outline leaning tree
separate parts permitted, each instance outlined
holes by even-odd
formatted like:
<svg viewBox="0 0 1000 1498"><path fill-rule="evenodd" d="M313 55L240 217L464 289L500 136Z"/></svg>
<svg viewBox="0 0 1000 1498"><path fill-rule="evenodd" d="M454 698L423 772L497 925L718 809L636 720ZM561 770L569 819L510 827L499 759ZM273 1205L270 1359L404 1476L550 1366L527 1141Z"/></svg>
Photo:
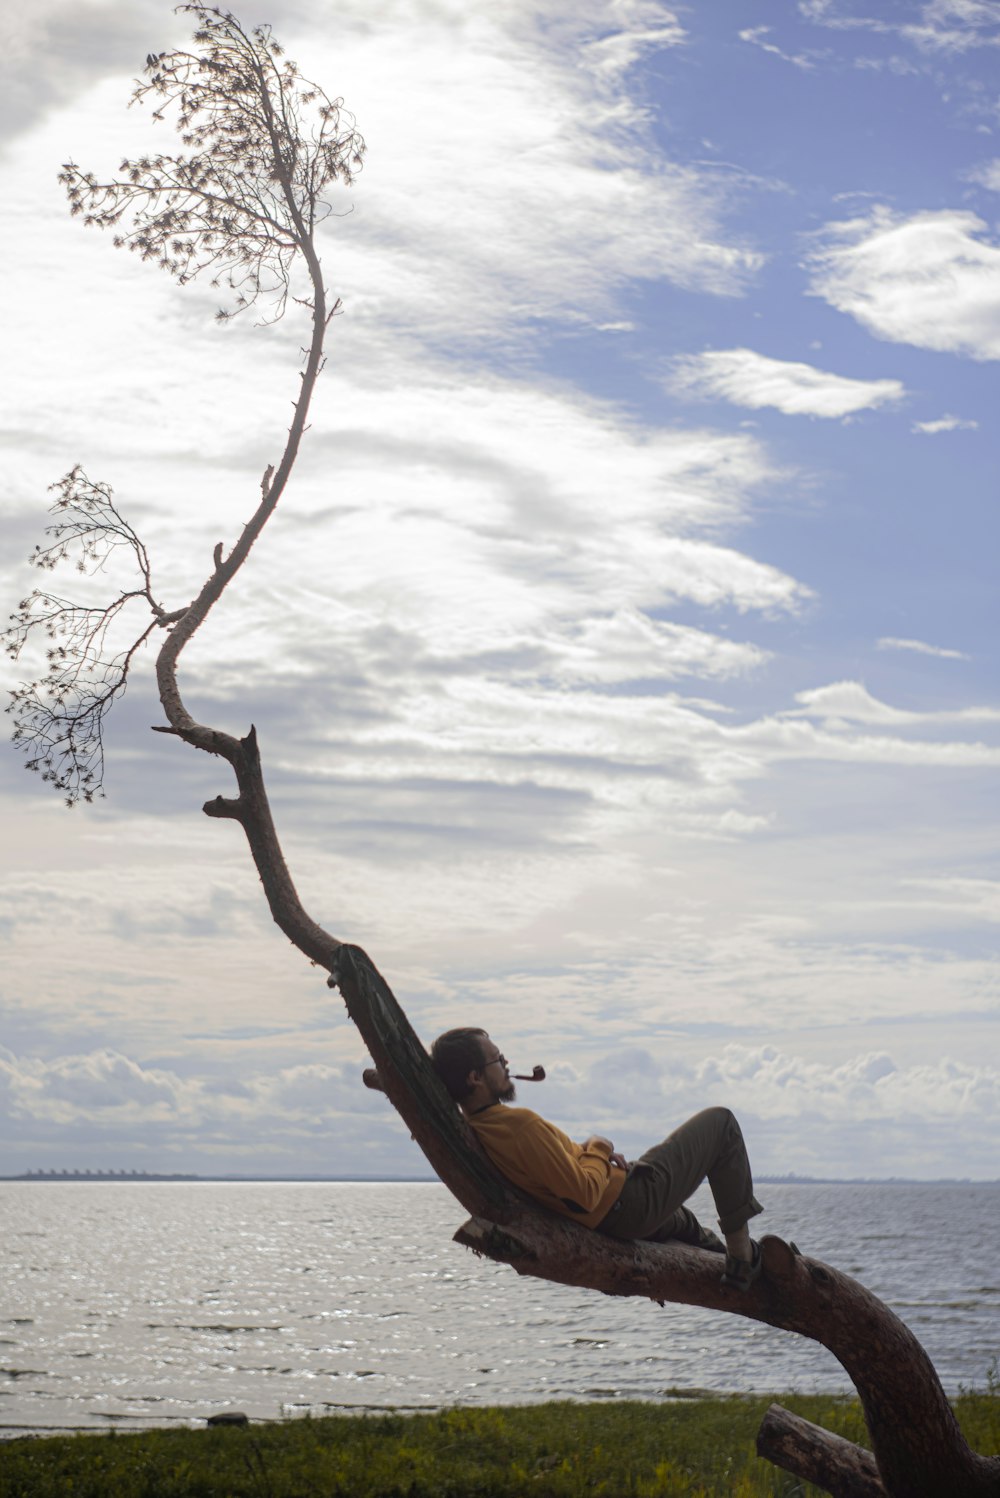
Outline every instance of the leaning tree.
<svg viewBox="0 0 1000 1498"><path fill-rule="evenodd" d="M102 603L72 601L43 586L22 600L4 637L14 659L34 635L45 637L44 673L12 692L13 737L34 769L72 804L101 793L104 773L103 725L143 646L156 641L156 681L165 721L154 730L230 763L236 786L203 806L205 814L241 824L274 922L340 993L375 1062L364 1079L386 1093L440 1178L470 1215L455 1235L457 1242L525 1274L613 1294L690 1304L747 1317L820 1341L840 1360L858 1389L871 1437L871 1453L772 1406L757 1437L760 1454L835 1494L908 1498L1000 1494L1000 1459L974 1454L963 1439L931 1362L912 1333L866 1288L772 1236L762 1240L765 1273L746 1294L721 1286L717 1258L689 1246L615 1242L550 1214L510 1187L491 1167L430 1067L425 1049L367 954L323 929L303 908L285 861L269 805L255 729L240 739L194 719L184 702L178 676L182 653L241 569L289 484L323 362L325 338L340 302L328 298L316 243L337 186L351 183L366 147L340 102L303 77L264 26L247 31L231 14L202 4L181 5L195 23L194 48L150 55L132 98L175 123L181 150L125 161L105 180L69 162L60 175L73 214L113 233L114 243L155 262L181 283L206 274L233 295L223 319L256 307L266 323L284 316L291 300L308 315L309 338L284 450L263 475L251 519L231 546L216 545L207 579L191 602L175 607L160 601L148 552L105 484L92 481L78 465L57 483L52 522L30 560L46 574L67 562L92 574L115 552L132 556L136 583Z"/></svg>

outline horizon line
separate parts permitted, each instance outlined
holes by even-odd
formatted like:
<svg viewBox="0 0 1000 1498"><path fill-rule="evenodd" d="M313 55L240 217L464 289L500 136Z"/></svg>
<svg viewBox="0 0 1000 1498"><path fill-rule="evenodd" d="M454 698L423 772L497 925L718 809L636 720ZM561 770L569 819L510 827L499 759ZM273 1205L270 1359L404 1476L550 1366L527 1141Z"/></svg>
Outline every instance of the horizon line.
<svg viewBox="0 0 1000 1498"><path fill-rule="evenodd" d="M380 1183L385 1184L444 1184L434 1175L410 1176L370 1174L362 1175L337 1175L315 1174L291 1175L173 1172L126 1170L63 1169L59 1170L38 1168L13 1175L0 1175L0 1182L99 1182L122 1184L131 1182L154 1183L240 1183L303 1184L307 1183L346 1184ZM881 1177L836 1177L787 1173L756 1175L758 1184L885 1185L967 1185L1000 1186L1000 1178L983 1178L942 1176L925 1178L897 1175Z"/></svg>

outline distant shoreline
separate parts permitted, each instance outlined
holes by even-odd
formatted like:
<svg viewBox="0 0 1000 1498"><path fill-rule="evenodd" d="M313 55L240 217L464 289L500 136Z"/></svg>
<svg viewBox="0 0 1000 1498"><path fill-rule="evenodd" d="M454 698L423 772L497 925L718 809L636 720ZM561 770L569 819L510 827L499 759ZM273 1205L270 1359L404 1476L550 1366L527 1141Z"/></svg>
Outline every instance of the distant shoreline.
<svg viewBox="0 0 1000 1498"><path fill-rule="evenodd" d="M182 1173L92 1171L26 1172L13 1176L0 1176L0 1182L22 1182L31 1184L98 1183L108 1184L148 1183L341 1184L378 1183L383 1184L439 1184L435 1176L406 1177L373 1175L343 1176L313 1175L291 1176L249 1175L202 1175ZM755 1176L757 1183L763 1185L942 1186L947 1185L1000 1187L1000 1179L949 1178L865 1177L839 1178L787 1174Z"/></svg>

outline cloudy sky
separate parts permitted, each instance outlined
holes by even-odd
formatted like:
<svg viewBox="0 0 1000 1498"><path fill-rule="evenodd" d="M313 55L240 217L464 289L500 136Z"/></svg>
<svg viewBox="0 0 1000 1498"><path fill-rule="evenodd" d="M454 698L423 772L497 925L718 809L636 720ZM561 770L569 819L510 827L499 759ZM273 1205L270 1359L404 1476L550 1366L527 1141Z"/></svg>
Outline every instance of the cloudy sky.
<svg viewBox="0 0 1000 1498"><path fill-rule="evenodd" d="M519 1070L543 1061L551 1080L525 1098L573 1131L600 1130L633 1154L707 1102L737 1110L761 1173L996 1177L1000 1097L996 798L999 762L996 369L1000 353L1000 5L992 0L734 0L676 9L641 0L255 0L244 21L268 21L304 72L344 99L369 143L366 167L323 231L324 272L343 303L296 480L265 541L187 658L184 685L198 718L239 733L256 722L284 847L308 911L331 931L368 949L426 1040L453 1023L485 1023ZM365 1053L338 999L272 926L238 829L200 814L206 797L231 790L227 768L148 730L161 719L145 663L110 726L106 800L70 812L1 750L0 1172L66 1167L288 1174L424 1174L424 1163L388 1106L359 1083ZM125 103L146 53L182 43L190 28L161 0L38 0L7 18L0 174L13 245L4 285L3 613L34 583L25 559L45 526L46 489L76 463L109 484L150 549L163 605L186 603L248 516L288 420L303 324L215 326L210 286L178 287L69 218L55 174L67 158L99 171L169 135Z"/></svg>

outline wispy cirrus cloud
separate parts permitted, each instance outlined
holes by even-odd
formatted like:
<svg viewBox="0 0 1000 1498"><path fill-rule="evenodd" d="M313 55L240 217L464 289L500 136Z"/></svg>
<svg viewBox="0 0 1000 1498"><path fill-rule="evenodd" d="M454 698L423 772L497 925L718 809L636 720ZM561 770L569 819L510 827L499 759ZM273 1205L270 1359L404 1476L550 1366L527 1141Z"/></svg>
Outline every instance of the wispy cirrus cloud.
<svg viewBox="0 0 1000 1498"><path fill-rule="evenodd" d="M817 245L806 259L811 271L810 292L856 320L881 339L985 360L1000 359L1000 245L990 238L987 224L974 213L963 210L924 211L905 218L879 206L867 216L828 224L817 236Z"/></svg>
<svg viewBox="0 0 1000 1498"><path fill-rule="evenodd" d="M898 20L883 14L866 14L863 9L843 4L843 0L799 0L798 9L805 21L839 32L857 31L896 37L923 53L956 55L987 47L1000 46L1000 8L991 0L929 0L918 8L916 20Z"/></svg>
<svg viewBox="0 0 1000 1498"><path fill-rule="evenodd" d="M965 419L949 414L940 418L926 421L918 421L913 423L911 429L914 434L933 435L959 430L978 430L979 423L973 419Z"/></svg>
<svg viewBox="0 0 1000 1498"><path fill-rule="evenodd" d="M890 725L948 723L1000 723L1000 707L986 706L927 712L917 712L896 708L875 698L859 681L840 681L829 685L796 693L797 709L789 710L791 714L842 720L851 722ZM903 648L914 648L935 654L943 653L907 641ZM899 648L899 642L892 642Z"/></svg>
<svg viewBox="0 0 1000 1498"><path fill-rule="evenodd" d="M887 636L879 638L875 646L881 650L907 651L943 659L970 660L968 653L954 649L936 646L919 640Z"/></svg>
<svg viewBox="0 0 1000 1498"><path fill-rule="evenodd" d="M731 185L717 175L664 157L651 138L649 115L630 90L629 68L649 49L679 46L685 37L672 11L656 3L575 6L571 16L553 0L519 0L492 13L428 0L392 7L376 28L364 0L346 0L335 47L308 17L290 16L280 38L308 76L337 79L371 146L364 172L351 192L339 191L320 242L331 283L348 310L332 355L349 360L352 385L408 390L439 359L474 358L509 367L553 330L615 338L630 324L621 302L629 285L664 280L715 296L740 295L764 263L759 248L726 226ZM84 348L105 417L128 408L137 393L117 390L126 362L106 309L116 300L143 346L156 338L157 383L142 392L143 421L124 414L114 439L117 451L159 443L169 458L193 438L209 406L191 394L190 336L199 341L198 363L226 358L204 312L215 309L218 294L199 281L181 292L69 221L54 185L38 209L17 223L22 255L44 273L51 293L44 306L11 306L10 347L24 339L32 354L22 361L26 383L8 416L50 449L51 425L37 398L55 366ZM28 198L64 158L68 133L82 166L100 171L122 155L167 148L169 125L149 126L148 111L125 112L134 67L151 45L168 45L179 24L153 0L145 0L144 40L111 77L104 68L72 77L72 111L52 115L18 143L7 165L13 194ZM226 332L248 401L268 399L273 376L244 354L251 330L235 325ZM59 407L92 432L87 391ZM270 335L296 361L300 333L276 328ZM173 319L185 326L184 351L158 334ZM30 57L44 53L47 30L30 27ZM52 3L45 23L58 29L66 7ZM95 24L117 16L120 5L94 8ZM74 294L82 273L97 291L86 300ZM423 121L433 99L433 123Z"/></svg>
<svg viewBox="0 0 1000 1498"><path fill-rule="evenodd" d="M1000 47L1000 7L992 0L931 0L921 8L920 18L917 22L901 24L898 29L901 36L921 50L936 53L960 54L984 47Z"/></svg>
<svg viewBox="0 0 1000 1498"><path fill-rule="evenodd" d="M739 33L740 40L748 44L758 47L765 52L806 71L811 71L818 65L815 57L806 52L790 53L785 50L772 39L774 28L765 25L742 29Z"/></svg>
<svg viewBox="0 0 1000 1498"><path fill-rule="evenodd" d="M649 116L628 88L628 71L646 51L682 45L685 34L673 12L658 3L579 4L570 12L555 0L518 0L492 11L428 1L396 8L396 26L372 28L364 0L348 0L341 17L352 34L328 53L313 33L308 39L311 70L351 78L351 104L378 150L365 167L364 206L341 258L345 281L364 287L363 302L351 305L364 322L434 347L489 346L501 353L537 336L539 320L554 319L570 330L621 324L620 292L631 282L663 280L715 295L739 295L761 269L763 254L724 226L729 185L716 176L666 159L652 146ZM433 139L414 125L412 79L421 79L421 99L433 99Z"/></svg>
<svg viewBox="0 0 1000 1498"><path fill-rule="evenodd" d="M994 158L966 170L963 174L965 180L973 182L994 192L1000 192L1000 158Z"/></svg>
<svg viewBox="0 0 1000 1498"><path fill-rule="evenodd" d="M807 415L825 418L840 418L902 400L907 392L898 379L860 380L836 375L802 362L778 360L745 348L738 348L676 358L666 384L676 394L721 399L752 409L773 407L789 415Z"/></svg>

